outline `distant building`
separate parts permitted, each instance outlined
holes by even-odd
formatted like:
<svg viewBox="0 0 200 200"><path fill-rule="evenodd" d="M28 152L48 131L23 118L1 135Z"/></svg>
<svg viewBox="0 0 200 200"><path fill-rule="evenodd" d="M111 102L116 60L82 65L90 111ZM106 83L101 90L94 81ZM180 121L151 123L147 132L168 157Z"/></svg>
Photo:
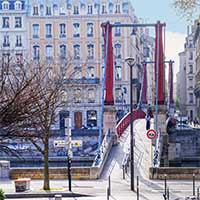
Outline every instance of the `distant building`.
<svg viewBox="0 0 200 200"><path fill-rule="evenodd" d="M194 36L194 40L196 51L196 60L195 58L196 65L195 82L195 93L197 105L196 109L197 111L197 115L200 120L200 28L199 24L200 24L199 20L196 20L194 24L194 30L195 34Z"/></svg>
<svg viewBox="0 0 200 200"><path fill-rule="evenodd" d="M180 105L180 110L182 115L187 116L191 119L193 120L197 115L196 108L196 99L194 94L195 82L196 65L195 60L195 46L193 41L194 39L194 32L192 29L192 33L188 33L184 47L184 52L183 52L179 54L180 62L177 84L178 89L178 93L177 95L179 99Z"/></svg>
<svg viewBox="0 0 200 200"><path fill-rule="evenodd" d="M186 102L186 57L185 52L181 52L180 54L179 52L179 69L177 84L177 88L178 94L177 94L180 106L180 111L182 115L186 116L187 112L186 114L186 104L185 106Z"/></svg>
<svg viewBox="0 0 200 200"><path fill-rule="evenodd" d="M155 102L155 78L154 74L155 72L154 67L155 69L155 65L154 63L150 63L148 64L147 65L147 100L149 105L153 106ZM155 60L155 39L149 35L149 29L145 29L143 37L144 41L144 61L151 61L151 62Z"/></svg>
<svg viewBox="0 0 200 200"><path fill-rule="evenodd" d="M1 0L0 3L0 53L4 60L5 61L11 59L15 59L18 61L27 55L27 34L26 7L25 0L11 0L9 1L5 0Z"/></svg>

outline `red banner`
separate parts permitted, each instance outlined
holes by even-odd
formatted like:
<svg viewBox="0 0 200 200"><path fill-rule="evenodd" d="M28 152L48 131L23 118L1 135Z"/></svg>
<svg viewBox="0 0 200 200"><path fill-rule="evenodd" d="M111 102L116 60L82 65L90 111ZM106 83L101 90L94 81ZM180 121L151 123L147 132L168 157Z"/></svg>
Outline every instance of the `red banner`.
<svg viewBox="0 0 200 200"><path fill-rule="evenodd" d="M158 103L159 105L163 105L165 102L165 78L164 61L163 45L162 32L163 24L159 23L157 23L155 27L156 31L155 46L155 80L157 79L157 69L158 71ZM158 70L157 67L157 62L158 64Z"/></svg>
<svg viewBox="0 0 200 200"><path fill-rule="evenodd" d="M114 105L113 88L113 55L112 38L112 25L108 23L103 25L102 25L104 36L104 50L106 62L106 80L105 97L104 104L107 105ZM108 38L108 42L107 40ZM106 48L107 46L107 50Z"/></svg>

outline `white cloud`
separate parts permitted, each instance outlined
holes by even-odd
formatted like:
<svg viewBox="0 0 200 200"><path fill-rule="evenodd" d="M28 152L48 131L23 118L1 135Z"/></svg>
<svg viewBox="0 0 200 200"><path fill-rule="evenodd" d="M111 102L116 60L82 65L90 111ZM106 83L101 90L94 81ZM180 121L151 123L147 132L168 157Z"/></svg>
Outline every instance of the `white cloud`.
<svg viewBox="0 0 200 200"><path fill-rule="evenodd" d="M165 52L166 60L170 60L170 59L175 61L174 66L173 64L174 70L174 81L176 81L176 75L179 70L179 58L178 54L184 50L184 46L185 40L186 35L182 33L176 32L166 31L165 38Z"/></svg>

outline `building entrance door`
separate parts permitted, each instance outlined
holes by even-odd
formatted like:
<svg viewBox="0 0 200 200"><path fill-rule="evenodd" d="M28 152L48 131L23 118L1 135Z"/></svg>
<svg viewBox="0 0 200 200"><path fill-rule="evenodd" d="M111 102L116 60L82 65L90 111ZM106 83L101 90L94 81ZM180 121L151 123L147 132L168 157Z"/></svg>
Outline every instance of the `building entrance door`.
<svg viewBox="0 0 200 200"><path fill-rule="evenodd" d="M75 127L76 129L80 129L82 126L82 112L75 112L74 115Z"/></svg>

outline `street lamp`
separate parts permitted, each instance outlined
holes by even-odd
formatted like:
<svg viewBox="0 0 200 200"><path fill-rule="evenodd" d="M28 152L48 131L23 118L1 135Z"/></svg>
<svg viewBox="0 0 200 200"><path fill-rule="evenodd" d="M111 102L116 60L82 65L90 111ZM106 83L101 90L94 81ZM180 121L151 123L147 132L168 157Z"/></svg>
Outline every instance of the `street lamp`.
<svg viewBox="0 0 200 200"><path fill-rule="evenodd" d="M129 66L130 68L130 115L131 113L130 118L130 148L131 160L131 164L130 168L131 172L131 181L130 179L131 183L131 189L132 191L136 190L134 188L134 144L135 146L134 142L133 125L133 112L132 114L133 106L133 96L132 85L133 69L134 64L135 66L135 62L134 58L130 57L126 58L125 60Z"/></svg>
<svg viewBox="0 0 200 200"><path fill-rule="evenodd" d="M70 193L72 191L71 182L71 169L72 155L72 151L71 136L71 118L65 118L65 135L67 139L67 141L66 141L68 144L68 154L67 152L68 157L67 162L68 160L68 185Z"/></svg>

